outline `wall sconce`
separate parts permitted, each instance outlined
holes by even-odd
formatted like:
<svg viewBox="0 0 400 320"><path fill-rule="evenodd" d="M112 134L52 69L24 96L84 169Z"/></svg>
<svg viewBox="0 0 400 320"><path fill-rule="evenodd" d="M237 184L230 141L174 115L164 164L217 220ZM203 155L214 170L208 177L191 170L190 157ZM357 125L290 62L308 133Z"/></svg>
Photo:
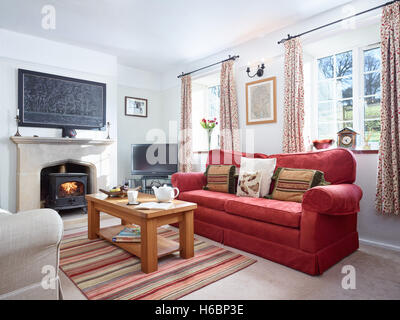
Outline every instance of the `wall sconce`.
<svg viewBox="0 0 400 320"><path fill-rule="evenodd" d="M250 78L254 78L255 76L262 77L264 73L265 65L263 62L260 67L260 65L258 65L256 73L254 75L250 75L250 66L248 66L246 70L247 74Z"/></svg>

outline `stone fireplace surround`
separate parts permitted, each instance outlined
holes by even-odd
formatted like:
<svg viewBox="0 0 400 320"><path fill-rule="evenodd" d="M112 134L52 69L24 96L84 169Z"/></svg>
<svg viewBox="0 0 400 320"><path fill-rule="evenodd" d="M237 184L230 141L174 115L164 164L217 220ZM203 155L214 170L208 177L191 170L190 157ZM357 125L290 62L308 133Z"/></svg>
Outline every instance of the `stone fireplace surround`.
<svg viewBox="0 0 400 320"><path fill-rule="evenodd" d="M105 139L84 139L76 138L72 139L68 138L51 138L29 137L13 137L9 138L17 145L17 174L16 189L17 211L22 211L36 209L40 208L40 190L41 172L43 168L68 162L83 165L88 167L90 172L90 181L91 189L87 193L92 193L97 192L98 188L104 188L110 184L110 177L112 170L112 149L113 140Z"/></svg>

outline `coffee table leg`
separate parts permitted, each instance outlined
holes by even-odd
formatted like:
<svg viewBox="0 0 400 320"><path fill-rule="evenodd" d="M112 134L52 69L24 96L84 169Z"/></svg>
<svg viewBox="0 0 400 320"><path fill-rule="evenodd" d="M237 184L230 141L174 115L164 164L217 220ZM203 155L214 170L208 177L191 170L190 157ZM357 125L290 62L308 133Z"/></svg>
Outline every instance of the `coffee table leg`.
<svg viewBox="0 0 400 320"><path fill-rule="evenodd" d="M100 226L100 212L96 210L92 201L88 201L87 203L88 209L88 239L94 239L98 238L98 234Z"/></svg>
<svg viewBox="0 0 400 320"><path fill-rule="evenodd" d="M193 211L188 211L183 214L183 218L179 225L180 250L180 256L185 259L192 258L194 255L194 230L193 215Z"/></svg>
<svg viewBox="0 0 400 320"><path fill-rule="evenodd" d="M146 220L141 227L141 268L144 273L150 273L158 270L158 260L157 237L157 225L155 220Z"/></svg>

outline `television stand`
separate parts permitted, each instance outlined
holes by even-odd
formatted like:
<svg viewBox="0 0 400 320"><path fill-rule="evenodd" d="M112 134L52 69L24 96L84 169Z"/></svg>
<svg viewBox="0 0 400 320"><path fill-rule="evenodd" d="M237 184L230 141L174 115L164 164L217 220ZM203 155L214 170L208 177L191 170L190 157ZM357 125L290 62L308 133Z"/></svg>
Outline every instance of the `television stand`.
<svg viewBox="0 0 400 320"><path fill-rule="evenodd" d="M171 186L171 177L169 176L142 176L141 180L142 184L142 192L152 194L154 193L152 188L153 186L158 187L162 186L165 184Z"/></svg>

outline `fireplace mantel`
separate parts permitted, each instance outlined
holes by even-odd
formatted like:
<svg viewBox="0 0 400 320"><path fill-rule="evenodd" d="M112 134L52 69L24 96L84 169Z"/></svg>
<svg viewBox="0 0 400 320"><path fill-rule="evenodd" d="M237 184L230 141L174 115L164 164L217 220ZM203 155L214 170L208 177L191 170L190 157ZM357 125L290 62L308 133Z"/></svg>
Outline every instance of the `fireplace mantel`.
<svg viewBox="0 0 400 320"><path fill-rule="evenodd" d="M67 163L73 163L86 166L90 169L90 177L91 193L97 192L98 188L105 188L111 184L115 171L116 165L113 161L113 154L115 154L115 141L110 139L61 138L39 137L17 137L13 136L9 139L16 144L17 152L17 170L16 174L17 180L16 186L17 204L17 211L31 210L40 208L41 170L47 167Z"/></svg>
<svg viewBox="0 0 400 320"><path fill-rule="evenodd" d="M88 139L82 138L65 138L43 137L31 137L13 136L9 138L16 144L67 144L90 145L109 145L114 143L116 141L109 139L92 139L86 138Z"/></svg>

